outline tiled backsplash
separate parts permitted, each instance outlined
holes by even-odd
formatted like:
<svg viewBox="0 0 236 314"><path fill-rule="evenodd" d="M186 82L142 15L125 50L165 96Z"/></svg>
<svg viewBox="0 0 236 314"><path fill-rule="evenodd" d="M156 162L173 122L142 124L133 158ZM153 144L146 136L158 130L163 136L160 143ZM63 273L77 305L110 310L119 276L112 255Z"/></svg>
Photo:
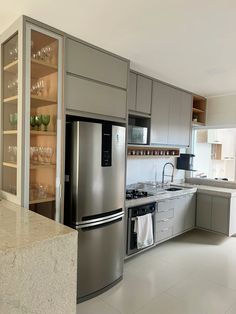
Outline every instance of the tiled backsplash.
<svg viewBox="0 0 236 314"><path fill-rule="evenodd" d="M128 185L134 183L146 181L157 181L161 182L162 178L162 173L163 167L166 162L172 162L175 166L174 177L174 181L179 181L184 180L185 176L185 171L176 169L177 158L173 157L157 158L151 158L147 158L127 159L127 177L126 184ZM171 173L172 169L170 168L166 168L166 174ZM168 181L168 178L166 176L165 181Z"/></svg>

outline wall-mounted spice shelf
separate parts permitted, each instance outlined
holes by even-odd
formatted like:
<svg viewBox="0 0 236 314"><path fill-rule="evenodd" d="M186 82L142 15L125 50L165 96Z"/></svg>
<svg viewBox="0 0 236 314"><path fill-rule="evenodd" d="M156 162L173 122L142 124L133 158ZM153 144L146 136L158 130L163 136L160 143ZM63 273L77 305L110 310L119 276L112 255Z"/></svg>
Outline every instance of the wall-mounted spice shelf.
<svg viewBox="0 0 236 314"><path fill-rule="evenodd" d="M154 147L146 146L148 147L142 146L128 146L128 157L131 158L141 158L148 157L146 158L161 157L177 157L180 155L180 151L179 148Z"/></svg>

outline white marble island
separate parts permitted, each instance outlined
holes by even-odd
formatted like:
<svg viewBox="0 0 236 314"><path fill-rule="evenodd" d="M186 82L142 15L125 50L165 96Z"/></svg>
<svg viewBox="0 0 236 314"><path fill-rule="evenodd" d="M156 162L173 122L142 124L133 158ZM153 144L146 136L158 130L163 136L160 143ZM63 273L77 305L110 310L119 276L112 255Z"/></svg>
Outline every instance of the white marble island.
<svg viewBox="0 0 236 314"><path fill-rule="evenodd" d="M0 314L76 314L76 309L77 262L77 232L71 229L30 211L9 202L2 200L0 203Z"/></svg>

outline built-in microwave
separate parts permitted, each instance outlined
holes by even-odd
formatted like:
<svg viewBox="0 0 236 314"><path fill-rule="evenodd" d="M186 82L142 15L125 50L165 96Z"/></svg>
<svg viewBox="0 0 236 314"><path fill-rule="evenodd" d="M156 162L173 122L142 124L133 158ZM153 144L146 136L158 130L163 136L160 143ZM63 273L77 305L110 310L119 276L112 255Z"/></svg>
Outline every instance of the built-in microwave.
<svg viewBox="0 0 236 314"><path fill-rule="evenodd" d="M145 145L148 144L148 128L146 127L142 127L130 125L128 127L128 143L131 144L141 144Z"/></svg>
<svg viewBox="0 0 236 314"><path fill-rule="evenodd" d="M129 115L128 132L128 144L132 144L136 145L140 144L141 145L147 145L149 144L150 122L150 118L146 117Z"/></svg>

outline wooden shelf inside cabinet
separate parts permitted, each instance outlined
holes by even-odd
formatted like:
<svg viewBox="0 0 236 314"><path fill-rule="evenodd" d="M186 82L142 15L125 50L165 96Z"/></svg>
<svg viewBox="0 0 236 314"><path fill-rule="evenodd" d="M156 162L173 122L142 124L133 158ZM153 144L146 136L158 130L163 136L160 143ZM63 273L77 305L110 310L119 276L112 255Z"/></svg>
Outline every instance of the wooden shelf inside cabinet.
<svg viewBox="0 0 236 314"><path fill-rule="evenodd" d="M3 134L6 135L16 135L17 134L17 130L6 130L8 131L3 131Z"/></svg>
<svg viewBox="0 0 236 314"><path fill-rule="evenodd" d="M192 116L193 124L198 125L205 125L206 115L206 100L204 97L196 95L195 96L194 94L193 99Z"/></svg>
<svg viewBox="0 0 236 314"><path fill-rule="evenodd" d="M192 125L195 126L205 126L205 123L200 122L192 121Z"/></svg>
<svg viewBox="0 0 236 314"><path fill-rule="evenodd" d="M35 95L31 95L31 103L32 107L36 107L47 106L55 104L57 104L57 100L55 99L47 98Z"/></svg>
<svg viewBox="0 0 236 314"><path fill-rule="evenodd" d="M55 201L55 196L48 196L50 197L40 199L36 199L30 200L29 204L36 204L50 202Z"/></svg>
<svg viewBox="0 0 236 314"><path fill-rule="evenodd" d="M42 168L55 169L56 167L56 165L54 164L31 164L30 167L31 170L42 169Z"/></svg>
<svg viewBox="0 0 236 314"><path fill-rule="evenodd" d="M16 163L4 162L3 161L3 166L13 168L17 168L17 164Z"/></svg>
<svg viewBox="0 0 236 314"><path fill-rule="evenodd" d="M47 63L43 61L34 59L31 59L31 76L34 78L38 78L43 77L56 72L58 71L58 69L57 65L52 65L54 64Z"/></svg>
<svg viewBox="0 0 236 314"><path fill-rule="evenodd" d="M192 111L195 113L204 113L205 111L201 109L196 108L192 108Z"/></svg>
<svg viewBox="0 0 236 314"><path fill-rule="evenodd" d="M3 102L9 104L17 104L18 96L13 96L11 97L10 97L3 99Z"/></svg>
<svg viewBox="0 0 236 314"><path fill-rule="evenodd" d="M56 136L56 132L46 131L41 131L31 130L30 133L32 136Z"/></svg>
<svg viewBox="0 0 236 314"><path fill-rule="evenodd" d="M16 60L4 66L4 71L10 73L17 73L18 67L18 60Z"/></svg>

